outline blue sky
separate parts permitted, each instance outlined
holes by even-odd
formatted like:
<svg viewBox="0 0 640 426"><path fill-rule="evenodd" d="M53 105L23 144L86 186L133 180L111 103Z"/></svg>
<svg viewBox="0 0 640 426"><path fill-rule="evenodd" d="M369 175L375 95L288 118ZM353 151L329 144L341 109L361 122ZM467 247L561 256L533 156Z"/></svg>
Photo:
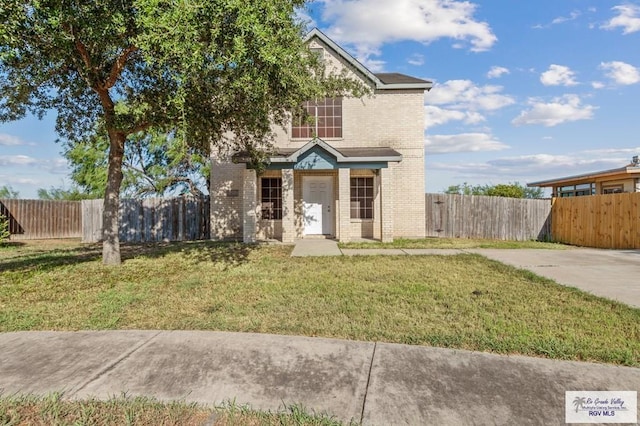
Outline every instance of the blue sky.
<svg viewBox="0 0 640 426"><path fill-rule="evenodd" d="M399 72L434 81L434 87L425 97L426 192L439 192L456 183L493 184L517 181L521 183L623 166L640 150L640 1L572 0L504 1L389 0L316 0L301 16L344 47L374 72ZM41 121L33 118L0 125L0 185L9 184L23 197L34 198L39 187L70 186L66 164L55 141L53 115Z"/></svg>

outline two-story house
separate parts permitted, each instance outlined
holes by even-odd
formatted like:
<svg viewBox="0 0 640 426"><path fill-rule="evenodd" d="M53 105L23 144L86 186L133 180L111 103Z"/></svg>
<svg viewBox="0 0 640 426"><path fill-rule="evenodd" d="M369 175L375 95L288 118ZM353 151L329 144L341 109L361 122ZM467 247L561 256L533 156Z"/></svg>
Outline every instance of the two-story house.
<svg viewBox="0 0 640 426"><path fill-rule="evenodd" d="M306 102L303 107L312 120L292 119L287 128L274 128L276 153L271 156L267 170L258 175L248 164L228 153L212 152L211 197L211 235L214 240L239 239L248 242L265 239L275 239L290 243L299 238L325 236L345 242L361 238L369 238L390 241L397 237L425 237L424 168L424 93L432 87L431 82L396 73L374 74L321 32L315 28L307 37L308 46L323 59L326 65L336 70L346 69L351 76L360 79L371 88L371 93L363 98L322 99Z"/></svg>

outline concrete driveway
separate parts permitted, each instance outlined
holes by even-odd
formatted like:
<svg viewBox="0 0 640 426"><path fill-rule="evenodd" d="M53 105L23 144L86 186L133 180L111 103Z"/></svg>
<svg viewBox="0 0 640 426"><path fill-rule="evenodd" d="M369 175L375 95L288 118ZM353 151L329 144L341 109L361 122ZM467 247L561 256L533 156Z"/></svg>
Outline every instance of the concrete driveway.
<svg viewBox="0 0 640 426"><path fill-rule="evenodd" d="M640 250L611 250L584 248L576 248L564 250L517 249L512 250L496 249L469 249L464 251L479 254L497 261L520 268L528 270L538 275L552 279L561 284L578 288L596 295L615 300L640 308Z"/></svg>

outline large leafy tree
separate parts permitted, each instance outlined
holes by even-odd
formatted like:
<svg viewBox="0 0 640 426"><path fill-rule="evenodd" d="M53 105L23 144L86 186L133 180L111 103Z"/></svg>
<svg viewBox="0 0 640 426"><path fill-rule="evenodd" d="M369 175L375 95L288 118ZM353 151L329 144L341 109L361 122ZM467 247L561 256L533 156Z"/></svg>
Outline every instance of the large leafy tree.
<svg viewBox="0 0 640 426"><path fill-rule="evenodd" d="M164 196L171 194L187 194L201 197L208 188L210 168L208 154L188 146L184 145L183 141L173 135L155 132L132 134L126 143L123 161L123 178L120 194L127 197ZM71 168L71 178L85 198L103 198L106 185L109 141L99 134L79 143L70 144L64 152Z"/></svg>
<svg viewBox="0 0 640 426"><path fill-rule="evenodd" d="M179 134L186 145L205 151L211 142L259 153L270 132L270 123L284 124L288 113L302 101L325 94L337 96L350 88L349 81L339 76L328 76L304 44L300 25L295 22L295 8L303 6L306 0L92 0L3 0L0 4L0 121L20 119L29 111L40 116L52 109L57 110L56 128L62 138L73 144L86 140L96 128L102 128L109 145L103 224L103 263L119 264L121 260L118 236L118 207L125 147L132 135L150 130ZM231 131L236 137L226 137Z"/></svg>

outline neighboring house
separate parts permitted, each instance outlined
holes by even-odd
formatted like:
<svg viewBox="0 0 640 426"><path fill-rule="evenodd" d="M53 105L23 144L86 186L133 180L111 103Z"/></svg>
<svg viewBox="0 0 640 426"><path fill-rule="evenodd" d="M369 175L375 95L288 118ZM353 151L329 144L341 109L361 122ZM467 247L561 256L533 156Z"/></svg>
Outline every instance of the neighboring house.
<svg viewBox="0 0 640 426"><path fill-rule="evenodd" d="M528 187L548 187L552 188L552 197L564 197L631 192L640 192L640 161L638 156L634 156L631 163L626 166L620 168L548 180L528 183Z"/></svg>
<svg viewBox="0 0 640 426"><path fill-rule="evenodd" d="M322 57L329 69L347 70L350 76L360 79L371 88L371 94L361 98L322 99L304 103L303 108L314 120L293 120L286 128L274 127L276 153L271 158L266 171L258 176L238 153L212 153L211 196L211 235L214 240L241 239L246 242L274 239L289 243L298 238L320 236L336 238L343 242L361 238L372 238L390 242L396 237L425 237L424 133L424 93L432 87L431 82L396 73L373 74L320 31L315 28L307 37L309 47Z"/></svg>

